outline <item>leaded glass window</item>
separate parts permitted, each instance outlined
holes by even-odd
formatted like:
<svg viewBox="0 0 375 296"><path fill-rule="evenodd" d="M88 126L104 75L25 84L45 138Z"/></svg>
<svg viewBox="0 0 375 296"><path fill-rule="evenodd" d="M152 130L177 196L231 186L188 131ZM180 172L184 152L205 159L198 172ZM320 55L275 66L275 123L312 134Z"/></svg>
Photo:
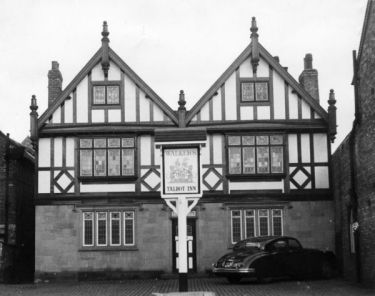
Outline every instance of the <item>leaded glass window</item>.
<svg viewBox="0 0 375 296"><path fill-rule="evenodd" d="M120 103L120 89L119 85L94 85L93 88L93 99L92 101L93 105L119 105Z"/></svg>
<svg viewBox="0 0 375 296"><path fill-rule="evenodd" d="M121 235L120 224L121 217L119 212L112 212L111 215L111 219L110 224L111 222L110 232L110 236L111 240L110 244L113 245L120 245L121 243L120 239Z"/></svg>
<svg viewBox="0 0 375 296"><path fill-rule="evenodd" d="M241 240L242 226L242 214L240 210L235 210L231 212L232 220L232 243L239 242L237 241Z"/></svg>
<svg viewBox="0 0 375 296"><path fill-rule="evenodd" d="M93 213L84 213L83 224L83 245L86 246L93 246L94 242L93 240L94 236L94 217Z"/></svg>
<svg viewBox="0 0 375 296"><path fill-rule="evenodd" d="M98 246L105 246L107 243L107 213L105 212L98 212L97 215L97 227L96 231L97 243Z"/></svg>
<svg viewBox="0 0 375 296"><path fill-rule="evenodd" d="M135 137L112 137L110 138L83 138L79 140L80 173L80 177L88 177L103 178L107 177L111 178L116 177L127 177L135 175L135 148Z"/></svg>
<svg viewBox="0 0 375 296"><path fill-rule="evenodd" d="M252 176L260 175L264 176L268 175L271 176L274 174L284 174L284 137L281 135L239 135L237 136L227 136L228 158L228 171L229 175L245 175Z"/></svg>
<svg viewBox="0 0 375 296"><path fill-rule="evenodd" d="M268 102L269 100L268 87L268 82L252 81L254 82L241 82L241 101L244 102Z"/></svg>
<svg viewBox="0 0 375 296"><path fill-rule="evenodd" d="M124 212L124 244L127 245L134 245L134 212L130 211L126 211L128 212Z"/></svg>

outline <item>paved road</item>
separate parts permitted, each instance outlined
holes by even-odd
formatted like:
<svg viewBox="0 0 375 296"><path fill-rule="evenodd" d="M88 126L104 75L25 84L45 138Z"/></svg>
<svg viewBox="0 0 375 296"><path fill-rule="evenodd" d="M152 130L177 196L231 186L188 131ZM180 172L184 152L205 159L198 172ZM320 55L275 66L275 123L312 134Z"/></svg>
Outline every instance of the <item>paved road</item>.
<svg viewBox="0 0 375 296"><path fill-rule="evenodd" d="M189 291L211 291L215 292L217 296L243 296L264 295L271 296L275 295L279 296L286 295L290 296L299 295L315 296L322 295L326 296L335 295L343 296L368 295L375 295L375 289L368 289L359 287L340 280L318 281L278 281L265 284L260 284L250 281L244 281L235 285L228 284L225 279L217 278L196 278L194 279L189 279ZM52 296L97 296L118 296L122 295L131 296L150 296L154 292L164 293L178 291L178 281L173 279L167 280L133 280L110 282L73 282L18 285L0 285L0 296L14 296L18 295L27 296L41 296L45 295Z"/></svg>

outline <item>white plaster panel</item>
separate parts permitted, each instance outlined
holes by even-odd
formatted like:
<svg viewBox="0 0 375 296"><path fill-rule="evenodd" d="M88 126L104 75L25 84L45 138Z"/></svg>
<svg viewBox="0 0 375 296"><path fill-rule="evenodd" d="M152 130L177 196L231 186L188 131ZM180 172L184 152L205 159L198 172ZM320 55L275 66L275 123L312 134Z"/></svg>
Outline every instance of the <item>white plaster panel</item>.
<svg viewBox="0 0 375 296"><path fill-rule="evenodd" d="M302 119L311 119L311 109L309 105L304 101L302 100L301 104L302 114Z"/></svg>
<svg viewBox="0 0 375 296"><path fill-rule="evenodd" d="M228 181L229 185L229 190L269 190L276 189L284 191L284 182L282 179L281 181L263 182L262 181L256 182L232 182Z"/></svg>
<svg viewBox="0 0 375 296"><path fill-rule="evenodd" d="M150 100L146 98L146 97L145 93L141 91L140 94L140 121L144 121L149 122L150 120Z"/></svg>
<svg viewBox="0 0 375 296"><path fill-rule="evenodd" d="M209 119L209 101L207 101L201 109L200 112L201 120L204 121L208 121Z"/></svg>
<svg viewBox="0 0 375 296"><path fill-rule="evenodd" d="M317 162L328 162L328 153L327 148L328 150L327 141L327 135L322 133L320 134L315 134L313 135L314 145L314 161Z"/></svg>
<svg viewBox="0 0 375 296"><path fill-rule="evenodd" d="M285 119L285 83L284 81L279 74L275 71L273 73L273 81L274 111L274 118L277 119Z"/></svg>
<svg viewBox="0 0 375 296"><path fill-rule="evenodd" d="M196 114L192 119L191 121L194 122L198 120L198 118Z"/></svg>
<svg viewBox="0 0 375 296"><path fill-rule="evenodd" d="M312 182L311 181L303 188L307 189L311 189L312 187ZM311 176L311 167L308 167L304 166L304 169L306 169L306 171L310 173Z"/></svg>
<svg viewBox="0 0 375 296"><path fill-rule="evenodd" d="M259 64L257 68L257 77L269 77L269 66L267 62L262 58L260 58Z"/></svg>
<svg viewBox="0 0 375 296"><path fill-rule="evenodd" d="M156 121L163 121L164 119L164 115L161 109L155 104L153 104L153 120Z"/></svg>
<svg viewBox="0 0 375 296"><path fill-rule="evenodd" d="M213 99L213 120L222 120L222 107L221 94L221 90L219 87L219 90L217 92L218 94L214 96L213 95L212 101Z"/></svg>
<svg viewBox="0 0 375 296"><path fill-rule="evenodd" d="M209 187L208 189L206 185L205 187L205 185L202 181L202 190L204 191L208 191L209 189ZM207 169L208 168L202 168L202 176L206 173Z"/></svg>
<svg viewBox="0 0 375 296"><path fill-rule="evenodd" d="M253 77L253 73L251 63L249 58L248 58L241 64L239 69L240 77L243 78L251 78Z"/></svg>
<svg viewBox="0 0 375 296"><path fill-rule="evenodd" d="M109 109L108 112L108 122L121 122L121 109Z"/></svg>
<svg viewBox="0 0 375 296"><path fill-rule="evenodd" d="M75 139L73 138L66 138L66 166L74 166L75 160Z"/></svg>
<svg viewBox="0 0 375 296"><path fill-rule="evenodd" d="M41 138L39 139L38 154L38 166L41 167L50 167L51 165L50 161L51 145L51 139L49 138Z"/></svg>
<svg viewBox="0 0 375 296"><path fill-rule="evenodd" d="M91 73L91 77L92 81L104 81L104 75L101 64L99 63L92 69Z"/></svg>
<svg viewBox="0 0 375 296"><path fill-rule="evenodd" d="M71 94L70 97L70 99L66 99L65 101L64 122L67 123L72 123L73 121L73 94Z"/></svg>
<svg viewBox="0 0 375 296"><path fill-rule="evenodd" d="M321 116L319 115L315 112L314 113L314 119L321 119Z"/></svg>
<svg viewBox="0 0 375 296"><path fill-rule="evenodd" d="M205 147L202 147L201 155L201 159L202 165L207 164L209 164L209 139L208 137L207 144Z"/></svg>
<svg viewBox="0 0 375 296"><path fill-rule="evenodd" d="M214 134L212 138L213 140L213 160L214 164L222 164L223 160L223 136L219 134Z"/></svg>
<svg viewBox="0 0 375 296"><path fill-rule="evenodd" d="M161 150L156 148L154 148L154 152L155 158L154 156L155 165L160 165L161 163Z"/></svg>
<svg viewBox="0 0 375 296"><path fill-rule="evenodd" d="M298 154L297 139L297 135L295 134L289 134L288 137L288 144L289 158L289 162L292 163L297 163L298 161Z"/></svg>
<svg viewBox="0 0 375 296"><path fill-rule="evenodd" d="M89 192L135 192L135 184L84 184L80 183L80 190L82 193Z"/></svg>
<svg viewBox="0 0 375 296"><path fill-rule="evenodd" d="M78 123L87 123L88 121L88 80L87 75L79 84L77 87L76 96L76 104L77 106L76 110L77 114L76 113Z"/></svg>
<svg viewBox="0 0 375 296"><path fill-rule="evenodd" d="M57 108L53 114L52 119L52 123L58 124L61 123L61 106Z"/></svg>
<svg viewBox="0 0 375 296"><path fill-rule="evenodd" d="M257 106L257 119L260 120L269 120L270 118L270 107L268 106Z"/></svg>
<svg viewBox="0 0 375 296"><path fill-rule="evenodd" d="M254 119L253 106L241 106L240 109L240 119L243 120L252 120Z"/></svg>
<svg viewBox="0 0 375 296"><path fill-rule="evenodd" d="M310 162L310 138L309 134L301 134L301 152L302 162Z"/></svg>
<svg viewBox="0 0 375 296"><path fill-rule="evenodd" d="M225 108L226 120L237 120L237 109L236 88L236 76L235 71L228 79L225 83Z"/></svg>
<svg viewBox="0 0 375 296"><path fill-rule="evenodd" d="M128 122L132 122L136 121L136 86L133 81L128 78L129 77L125 76L125 121Z"/></svg>
<svg viewBox="0 0 375 296"><path fill-rule="evenodd" d="M141 185L141 191L144 192L149 192L150 191L147 187L142 184Z"/></svg>
<svg viewBox="0 0 375 296"><path fill-rule="evenodd" d="M117 65L112 62L110 62L110 67L108 73L108 80L121 80L121 71L119 67L117 67Z"/></svg>
<svg viewBox="0 0 375 296"><path fill-rule="evenodd" d="M48 171L39 171L38 174L38 193L50 193L50 172Z"/></svg>
<svg viewBox="0 0 375 296"><path fill-rule="evenodd" d="M58 138L54 138L54 167L61 167L62 165L63 152L62 145L62 138L60 137Z"/></svg>
<svg viewBox="0 0 375 296"><path fill-rule="evenodd" d="M140 146L141 152L140 150L141 165L151 165L151 136L141 136L140 139Z"/></svg>
<svg viewBox="0 0 375 296"><path fill-rule="evenodd" d="M299 99L297 95L293 93L292 92L290 86L289 88L289 118L292 119L298 119L298 99Z"/></svg>
<svg viewBox="0 0 375 296"><path fill-rule="evenodd" d="M315 187L318 189L325 189L329 188L329 173L328 166L318 166L320 167L315 167Z"/></svg>
<svg viewBox="0 0 375 296"><path fill-rule="evenodd" d="M105 111L101 109L93 109L92 112L92 122L95 123L103 123L105 120Z"/></svg>

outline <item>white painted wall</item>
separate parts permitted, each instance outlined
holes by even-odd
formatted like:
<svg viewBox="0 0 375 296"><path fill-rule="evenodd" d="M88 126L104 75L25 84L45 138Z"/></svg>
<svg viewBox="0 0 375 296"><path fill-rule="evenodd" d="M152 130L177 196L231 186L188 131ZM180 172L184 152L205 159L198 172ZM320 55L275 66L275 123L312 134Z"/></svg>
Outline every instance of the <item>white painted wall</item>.
<svg viewBox="0 0 375 296"><path fill-rule="evenodd" d="M298 161L298 154L297 139L297 135L295 134L289 134L288 137L288 143L289 161L291 163L297 163Z"/></svg>
<svg viewBox="0 0 375 296"><path fill-rule="evenodd" d="M254 113L253 106L241 106L240 109L240 119L243 120L253 120L254 118Z"/></svg>
<svg viewBox="0 0 375 296"><path fill-rule="evenodd" d="M76 99L77 111L76 109L77 115L77 123L87 123L88 121L88 80L87 75L79 84L77 87L76 95Z"/></svg>
<svg viewBox="0 0 375 296"><path fill-rule="evenodd" d="M270 107L268 106L257 106L257 119L260 120L270 120Z"/></svg>
<svg viewBox="0 0 375 296"><path fill-rule="evenodd" d="M274 106L274 118L277 119L285 119L285 85L284 81L279 74L275 71L273 73L273 86Z"/></svg>
<svg viewBox="0 0 375 296"><path fill-rule="evenodd" d="M62 167L63 150L62 139L61 137L57 137L59 138L54 138L54 167Z"/></svg>
<svg viewBox="0 0 375 296"><path fill-rule="evenodd" d="M236 76L235 71L228 79L225 83L225 108L226 120L237 120L237 110L236 89Z"/></svg>
<svg viewBox="0 0 375 296"><path fill-rule="evenodd" d="M52 123L57 124L61 123L61 106L59 106L54 112L52 118Z"/></svg>
<svg viewBox="0 0 375 296"><path fill-rule="evenodd" d="M314 145L314 161L317 162L328 162L328 156L327 135L322 133L320 134L315 134L313 135Z"/></svg>
<svg viewBox="0 0 375 296"><path fill-rule="evenodd" d="M259 64L257 70L257 76L258 78L265 77L269 78L269 66L267 62L262 58L260 58Z"/></svg>
<svg viewBox="0 0 375 296"><path fill-rule="evenodd" d="M75 164L75 139L73 138L66 138L66 166L74 166Z"/></svg>
<svg viewBox="0 0 375 296"><path fill-rule="evenodd" d="M217 90L218 95L217 95L212 98L213 102L213 120L222 120L222 109L221 92L221 88L219 88L218 92Z"/></svg>
<svg viewBox="0 0 375 296"><path fill-rule="evenodd" d="M229 190L263 190L278 189L284 191L284 181L282 180L280 181L264 182L260 181L250 182L234 182L228 181Z"/></svg>
<svg viewBox="0 0 375 296"><path fill-rule="evenodd" d="M91 73L91 77L92 81L104 81L104 74L100 63L99 63L92 69Z"/></svg>
<svg viewBox="0 0 375 296"><path fill-rule="evenodd" d="M208 121L209 119L209 101L207 101L201 109L201 121Z"/></svg>
<svg viewBox="0 0 375 296"><path fill-rule="evenodd" d="M249 58L248 58L240 65L239 69L239 73L241 78L252 78L253 76L252 68L251 63Z"/></svg>
<svg viewBox="0 0 375 296"><path fill-rule="evenodd" d="M117 67L117 65L110 61L110 67L108 73L108 80L117 80L117 81L121 80L121 71L119 67Z"/></svg>
<svg viewBox="0 0 375 296"><path fill-rule="evenodd" d="M39 171L38 174L38 193L50 193L50 171Z"/></svg>
<svg viewBox="0 0 375 296"><path fill-rule="evenodd" d="M223 162L223 146L224 136L220 134L215 134L212 136L213 144L213 160L214 164L222 164Z"/></svg>
<svg viewBox="0 0 375 296"><path fill-rule="evenodd" d="M84 184L80 183L80 192L84 193L93 192L135 192L135 184Z"/></svg>
<svg viewBox="0 0 375 296"><path fill-rule="evenodd" d="M315 167L315 187L318 189L325 189L329 188L329 173L328 166L319 166Z"/></svg>
<svg viewBox="0 0 375 296"><path fill-rule="evenodd" d="M108 122L121 122L121 109L109 109L108 112Z"/></svg>
<svg viewBox="0 0 375 296"><path fill-rule="evenodd" d="M154 121L163 121L164 119L164 115L162 110L155 104L153 106L153 117Z"/></svg>
<svg viewBox="0 0 375 296"><path fill-rule="evenodd" d="M102 109L94 109L90 112L92 112L92 117L91 119L93 123L104 123L105 119L105 111Z"/></svg>
<svg viewBox="0 0 375 296"><path fill-rule="evenodd" d="M310 152L310 138L309 134L301 134L301 156L302 162L308 163L311 161Z"/></svg>
<svg viewBox="0 0 375 296"><path fill-rule="evenodd" d="M288 86L289 90L289 118L292 119L298 119L298 97L296 94L292 93L292 89L289 87Z"/></svg>
<svg viewBox="0 0 375 296"><path fill-rule="evenodd" d="M50 167L51 165L50 161L51 149L51 139L49 138L41 138L39 139L39 143L38 150L39 148L38 155L38 167Z"/></svg>
<svg viewBox="0 0 375 296"><path fill-rule="evenodd" d="M302 115L302 119L311 119L311 109L309 105L308 105L303 99L301 103Z"/></svg>
<svg viewBox="0 0 375 296"><path fill-rule="evenodd" d="M125 74L125 91L124 89L125 95L125 122L135 122L136 120L136 86L132 80L130 80Z"/></svg>
<svg viewBox="0 0 375 296"><path fill-rule="evenodd" d="M151 121L150 120L150 100L146 98L146 94L144 92L140 91L140 121L147 122Z"/></svg>
<svg viewBox="0 0 375 296"><path fill-rule="evenodd" d="M151 165L151 136L146 135L142 135L144 136L139 137L140 143L139 148L140 146L140 160L141 158L140 164L143 165Z"/></svg>
<svg viewBox="0 0 375 296"><path fill-rule="evenodd" d="M73 123L73 94L70 94L70 99L66 99L65 102L65 113L64 115L65 123Z"/></svg>

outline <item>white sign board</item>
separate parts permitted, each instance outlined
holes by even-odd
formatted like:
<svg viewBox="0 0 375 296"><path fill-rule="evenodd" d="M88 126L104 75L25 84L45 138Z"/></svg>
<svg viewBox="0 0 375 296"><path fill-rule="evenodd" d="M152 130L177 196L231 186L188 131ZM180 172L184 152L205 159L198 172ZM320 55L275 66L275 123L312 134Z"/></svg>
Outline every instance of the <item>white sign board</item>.
<svg viewBox="0 0 375 296"><path fill-rule="evenodd" d="M162 196L177 196L182 195L187 196L196 195L194 196L201 195L200 172L199 154L200 152L198 147L181 147L171 148L163 147L163 181Z"/></svg>

